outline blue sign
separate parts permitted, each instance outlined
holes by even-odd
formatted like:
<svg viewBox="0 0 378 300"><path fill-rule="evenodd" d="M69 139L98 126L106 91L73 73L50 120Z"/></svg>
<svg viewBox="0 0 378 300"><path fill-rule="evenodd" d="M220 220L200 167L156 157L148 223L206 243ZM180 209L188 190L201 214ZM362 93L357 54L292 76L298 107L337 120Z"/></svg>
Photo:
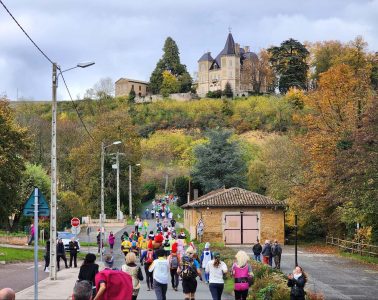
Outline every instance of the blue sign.
<svg viewBox="0 0 378 300"><path fill-rule="evenodd" d="M49 216L50 214L50 210L47 202L45 198L38 188L38 216ZM29 197L23 209L23 215L33 217L34 215L34 201L35 203L34 189L33 191Z"/></svg>

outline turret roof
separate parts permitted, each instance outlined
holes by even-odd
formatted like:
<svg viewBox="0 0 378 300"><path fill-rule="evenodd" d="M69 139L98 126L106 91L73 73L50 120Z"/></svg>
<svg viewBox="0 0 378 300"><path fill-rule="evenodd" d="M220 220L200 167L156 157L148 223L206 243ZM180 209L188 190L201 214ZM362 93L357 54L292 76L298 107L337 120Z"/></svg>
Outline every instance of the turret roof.
<svg viewBox="0 0 378 300"><path fill-rule="evenodd" d="M206 53L202 55L202 56L198 61L198 62L203 61L212 61L214 60L211 55L211 52L206 52Z"/></svg>

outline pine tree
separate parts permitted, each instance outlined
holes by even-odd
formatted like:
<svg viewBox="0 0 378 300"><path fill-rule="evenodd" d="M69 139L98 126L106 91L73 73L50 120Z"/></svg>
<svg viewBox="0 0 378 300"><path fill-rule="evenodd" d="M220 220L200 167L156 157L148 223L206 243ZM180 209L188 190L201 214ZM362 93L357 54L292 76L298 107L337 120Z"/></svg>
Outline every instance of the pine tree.
<svg viewBox="0 0 378 300"><path fill-rule="evenodd" d="M135 103L136 94L134 88L134 87L133 85L129 93L128 98L128 102L131 103Z"/></svg>
<svg viewBox="0 0 378 300"><path fill-rule="evenodd" d="M281 43L280 47L272 47L267 50L270 54L270 61L279 77L279 89L281 94L285 94L291 87L295 87L301 89L307 89L307 77L308 65L306 61L309 53L305 46L299 42L293 39L289 39Z"/></svg>
<svg viewBox="0 0 378 300"><path fill-rule="evenodd" d="M209 143L198 145L194 150L196 161L192 173L193 182L195 182L200 184L204 192L209 192L220 187L225 186L226 188L235 187L246 188L246 178L247 170L245 162L243 159L239 144L235 141L230 140L232 133L231 131L225 131L216 130L208 132Z"/></svg>
<svg viewBox="0 0 378 300"><path fill-rule="evenodd" d="M163 83L163 71L169 71L172 75L176 77L179 83L179 92L189 92L191 88L192 80L191 76L187 71L186 66L180 62L180 53L177 45L175 41L169 36L164 43L163 52L163 56L158 62L154 70L151 75L150 80L150 89L153 94L157 94L161 92L161 88Z"/></svg>
<svg viewBox="0 0 378 300"><path fill-rule="evenodd" d="M223 92L223 96L224 94L227 98L231 98L233 97L233 93L231 85L228 81L225 86L225 88Z"/></svg>

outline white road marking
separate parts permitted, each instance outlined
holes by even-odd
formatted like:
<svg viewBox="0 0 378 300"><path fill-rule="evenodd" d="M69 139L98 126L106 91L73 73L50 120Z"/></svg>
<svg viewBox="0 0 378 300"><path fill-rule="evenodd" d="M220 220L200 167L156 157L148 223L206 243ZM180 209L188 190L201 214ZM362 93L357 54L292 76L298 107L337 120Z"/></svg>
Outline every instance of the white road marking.
<svg viewBox="0 0 378 300"><path fill-rule="evenodd" d="M34 264L33 266L26 268L29 269L33 269L34 268ZM40 265L38 265L38 268L42 266Z"/></svg>

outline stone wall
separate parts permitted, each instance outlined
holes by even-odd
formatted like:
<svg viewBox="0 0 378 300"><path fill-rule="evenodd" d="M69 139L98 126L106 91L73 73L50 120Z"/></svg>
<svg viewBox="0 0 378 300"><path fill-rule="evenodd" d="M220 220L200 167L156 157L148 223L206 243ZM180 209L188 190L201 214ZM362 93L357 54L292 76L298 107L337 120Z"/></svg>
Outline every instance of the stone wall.
<svg viewBox="0 0 378 300"><path fill-rule="evenodd" d="M143 103L156 102L164 100L164 97L161 95L148 95L144 97L136 97L135 99L135 103ZM193 99L193 95L189 92L187 93L179 93L171 94L169 95L169 99L170 99L182 102L189 101Z"/></svg>
<svg viewBox="0 0 378 300"><path fill-rule="evenodd" d="M224 229L225 225L224 220L224 212L240 213L241 208L199 208L201 209L186 209L185 212L184 227L188 229L191 235L191 238L196 238L196 225L201 217L205 225L204 234L202 240L212 242L224 242ZM284 212L282 209L266 208L242 208L245 213L255 213L260 215L259 224L259 238L262 242L268 239L277 239L280 243L284 243Z"/></svg>

